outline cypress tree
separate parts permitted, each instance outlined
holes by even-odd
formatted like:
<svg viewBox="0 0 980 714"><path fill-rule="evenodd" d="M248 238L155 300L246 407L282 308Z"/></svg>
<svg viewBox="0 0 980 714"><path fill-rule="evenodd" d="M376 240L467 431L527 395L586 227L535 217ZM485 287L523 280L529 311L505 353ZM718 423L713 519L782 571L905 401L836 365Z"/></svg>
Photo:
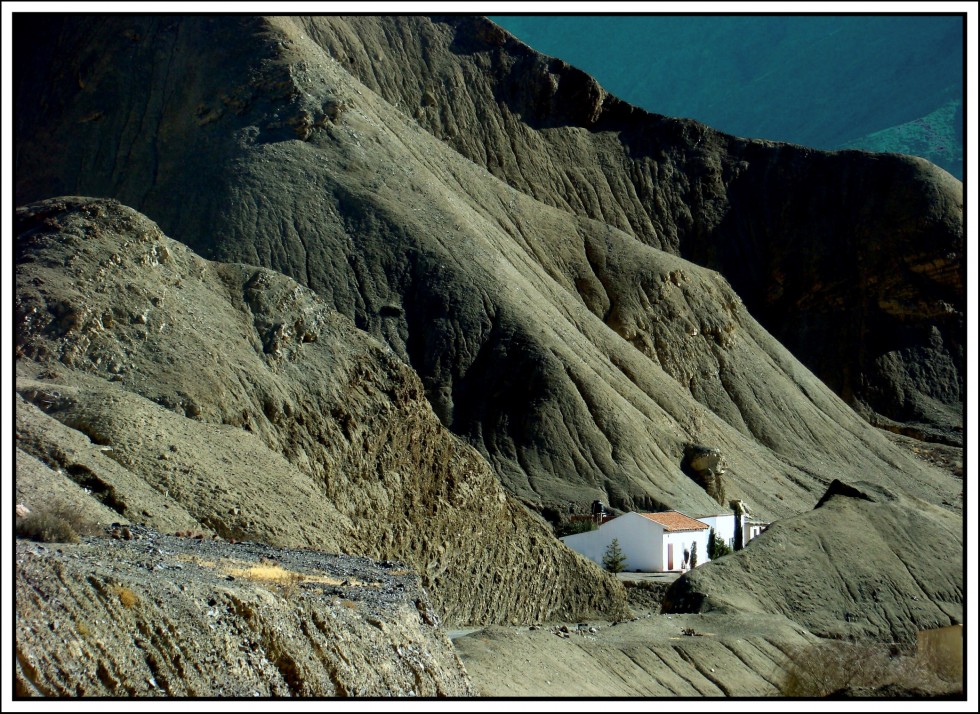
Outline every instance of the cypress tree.
<svg viewBox="0 0 980 714"><path fill-rule="evenodd" d="M622 572L625 568L626 557L622 552L619 544L618 539L613 539L606 550L602 560L603 567L608 571L614 573Z"/></svg>

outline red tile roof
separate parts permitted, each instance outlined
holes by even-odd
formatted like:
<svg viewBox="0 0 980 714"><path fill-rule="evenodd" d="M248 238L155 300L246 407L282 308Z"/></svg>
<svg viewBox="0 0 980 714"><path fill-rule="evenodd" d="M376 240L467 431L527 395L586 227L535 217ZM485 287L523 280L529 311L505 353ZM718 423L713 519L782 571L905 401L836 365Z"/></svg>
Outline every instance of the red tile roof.
<svg viewBox="0 0 980 714"><path fill-rule="evenodd" d="M666 531L670 532L700 530L708 529L709 526L695 519L676 511L666 511L668 512L650 513L638 513L642 516L663 526Z"/></svg>

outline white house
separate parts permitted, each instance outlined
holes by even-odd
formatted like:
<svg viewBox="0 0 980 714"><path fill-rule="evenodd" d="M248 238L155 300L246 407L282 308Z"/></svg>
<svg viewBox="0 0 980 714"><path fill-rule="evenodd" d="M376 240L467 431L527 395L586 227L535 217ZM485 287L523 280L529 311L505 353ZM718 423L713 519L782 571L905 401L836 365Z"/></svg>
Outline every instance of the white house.
<svg viewBox="0 0 980 714"><path fill-rule="evenodd" d="M696 519L714 529L716 535L731 548L735 550L736 518L740 518L742 522L742 547L762 532L769 524L764 521L752 518L745 514L737 516L730 512L725 514L701 516Z"/></svg>
<svg viewBox="0 0 980 714"><path fill-rule="evenodd" d="M735 549L735 515L731 513L724 514L700 516L696 519L714 529L715 535L721 539L730 548Z"/></svg>
<svg viewBox="0 0 980 714"><path fill-rule="evenodd" d="M689 555L696 547L697 563L707 562L707 540L710 526L677 511L647 513L629 512L605 523L595 530L560 538L566 545L600 565L609 545L616 539L626 560L624 566L626 570L650 572L680 571L689 568L689 563L685 558L685 551Z"/></svg>
<svg viewBox="0 0 980 714"><path fill-rule="evenodd" d="M749 518L743 526L743 533L746 533L746 543L761 534L769 526L768 522L757 519Z"/></svg>

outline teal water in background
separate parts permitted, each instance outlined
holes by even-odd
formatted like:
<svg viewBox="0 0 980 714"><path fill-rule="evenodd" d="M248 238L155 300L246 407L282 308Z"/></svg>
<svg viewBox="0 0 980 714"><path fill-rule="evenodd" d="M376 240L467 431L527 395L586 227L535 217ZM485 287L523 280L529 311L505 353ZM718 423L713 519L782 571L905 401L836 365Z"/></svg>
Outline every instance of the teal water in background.
<svg viewBox="0 0 980 714"><path fill-rule="evenodd" d="M490 16L492 20L538 51L561 59L593 75L608 92L657 114L693 118L729 134L802 144L822 149L855 148L920 155L963 179L963 18L952 16Z"/></svg>

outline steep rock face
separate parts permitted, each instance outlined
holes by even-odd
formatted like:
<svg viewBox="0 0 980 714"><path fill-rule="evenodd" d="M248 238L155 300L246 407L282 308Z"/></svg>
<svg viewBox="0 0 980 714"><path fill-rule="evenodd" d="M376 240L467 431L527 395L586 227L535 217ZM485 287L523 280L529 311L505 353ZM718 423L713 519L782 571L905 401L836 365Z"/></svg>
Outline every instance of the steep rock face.
<svg viewBox="0 0 980 714"><path fill-rule="evenodd" d="M596 204L611 206L596 221L535 199L528 173L527 193L501 182L442 143L351 75L347 59L327 53L327 38L361 37L380 53L360 19L149 18L125 17L94 23L83 18L50 22L47 29L72 56L63 62L28 51L17 128L21 142L18 195L37 195L56 188L118 197L140 208L207 256L271 266L303 282L418 371L437 416L484 454L509 490L530 503L586 504L598 497L622 508L667 506L701 513L718 505L680 469L685 447L694 442L722 449L728 463L728 496L743 498L760 514L785 515L806 508L842 471L897 484L931 501L958 506L959 482L904 455L854 415L751 318L730 286L716 274L635 240L635 226L614 216L616 203L597 193ZM618 134L554 125L578 138L536 158L580 156L583 166L604 166L622 147ZM644 130L644 140L676 148L704 127L665 120ZM672 227L691 199L683 192L665 192ZM465 22L450 45L474 61L487 56L471 49ZM631 170L620 174L614 196L647 179ZM187 410L197 398L173 393L172 405ZM448 24L399 18L396 29L422 21L447 33ZM613 147L608 154L591 154L594 141ZM540 134L525 128L529 148Z"/></svg>
<svg viewBox="0 0 980 714"><path fill-rule="evenodd" d="M664 612L709 612L767 613L784 615L821 637L872 639L914 643L917 631L963 622L963 552L960 543L963 522L955 514L899 492L860 482L853 486L836 480L811 512L774 523L744 549L700 567L674 583L665 596Z"/></svg>
<svg viewBox="0 0 980 714"><path fill-rule="evenodd" d="M141 527L124 529L129 539L88 538L76 545L46 545L17 541L17 630L14 690L18 696L73 697L195 697L470 696L474 688L437 619L417 578L395 564L252 544L235 545L167 536Z"/></svg>
<svg viewBox="0 0 980 714"><path fill-rule="evenodd" d="M909 423L931 438L961 444L964 367L965 264L961 182L927 162L909 157L851 152L830 153L724 135L696 122L651 115L610 96L589 76L563 62L537 54L484 18L357 17L299 19L307 33L354 75L464 155L519 190L547 204L606 222L646 242L722 272L763 325L845 400L861 409L874 424Z"/></svg>
<svg viewBox="0 0 980 714"><path fill-rule="evenodd" d="M311 290L265 268L207 262L165 235L145 217L112 201L62 197L18 210L17 275L18 394L24 401L18 410L19 448L85 488L124 518L169 528L199 524L221 536L403 560L418 569L440 614L451 622L531 621L575 613L624 611L624 594L619 584L557 542L545 524L507 496L483 458L440 425L425 400L419 379L386 349L323 304Z"/></svg>

